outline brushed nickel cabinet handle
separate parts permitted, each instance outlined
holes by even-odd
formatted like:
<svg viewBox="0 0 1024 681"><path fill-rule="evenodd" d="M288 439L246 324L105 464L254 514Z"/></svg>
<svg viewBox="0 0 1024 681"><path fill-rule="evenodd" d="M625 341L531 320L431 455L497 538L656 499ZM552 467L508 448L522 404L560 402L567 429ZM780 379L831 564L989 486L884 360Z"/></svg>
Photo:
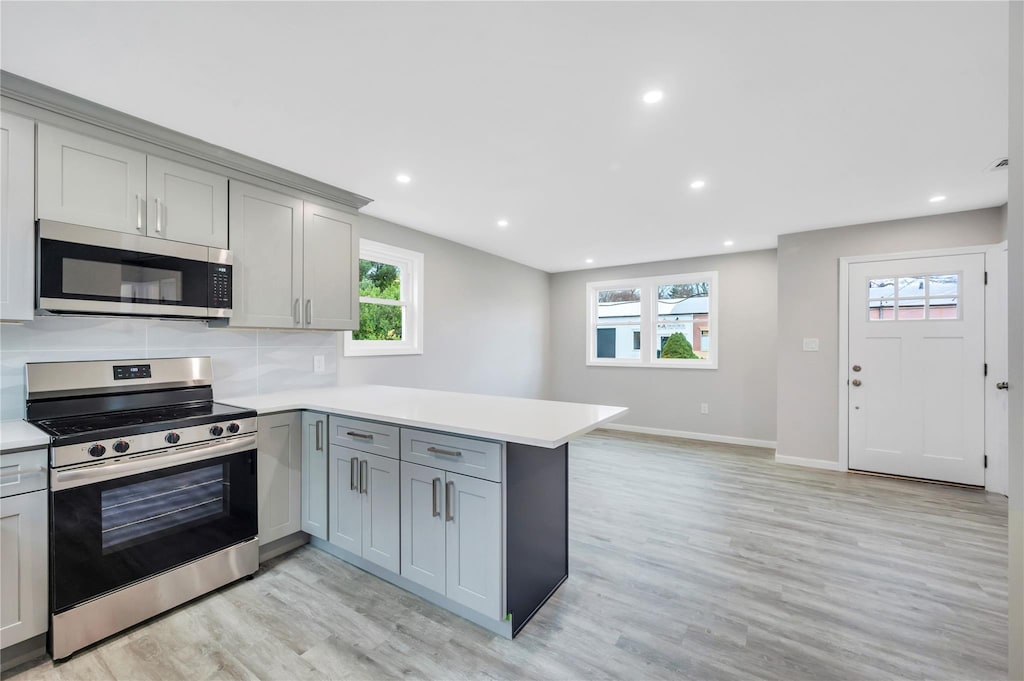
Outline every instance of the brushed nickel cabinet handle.
<svg viewBox="0 0 1024 681"><path fill-rule="evenodd" d="M372 440L374 435L368 434L360 433L352 431L347 431L346 434L347 436L359 438L363 439Z"/></svg>
<svg viewBox="0 0 1024 681"><path fill-rule="evenodd" d="M360 460L360 493L365 494L367 493L368 475L368 460Z"/></svg>
<svg viewBox="0 0 1024 681"><path fill-rule="evenodd" d="M307 297L305 306L306 312L306 326L312 326L312 313L313 309L312 304L312 299Z"/></svg>
<svg viewBox="0 0 1024 681"><path fill-rule="evenodd" d="M449 480L446 484L445 507L445 521L454 521L455 519L454 511L452 507L452 503L454 495L454 482Z"/></svg>
<svg viewBox="0 0 1024 681"><path fill-rule="evenodd" d="M156 232L159 233L161 232L161 222L162 224L161 215L161 211L160 202L159 198L154 198L156 210Z"/></svg>
<svg viewBox="0 0 1024 681"><path fill-rule="evenodd" d="M431 446L426 449L430 453L456 457L462 455L462 452L457 450L448 450L435 447Z"/></svg>
<svg viewBox="0 0 1024 681"><path fill-rule="evenodd" d="M354 491L359 489L358 481L359 479L359 459L353 456L350 460L350 490Z"/></svg>
<svg viewBox="0 0 1024 681"><path fill-rule="evenodd" d="M137 230L142 232L142 202L140 194L136 194L137 212Z"/></svg>
<svg viewBox="0 0 1024 681"><path fill-rule="evenodd" d="M299 298L295 298L293 305L293 317L295 325L300 325L301 321L299 309L300 302Z"/></svg>
<svg viewBox="0 0 1024 681"><path fill-rule="evenodd" d="M440 493L441 483L441 479L439 477L432 479L432 517L441 517L441 510L438 506L438 501Z"/></svg>
<svg viewBox="0 0 1024 681"><path fill-rule="evenodd" d="M323 442L322 431L323 421L318 419L316 422L316 451L323 451Z"/></svg>

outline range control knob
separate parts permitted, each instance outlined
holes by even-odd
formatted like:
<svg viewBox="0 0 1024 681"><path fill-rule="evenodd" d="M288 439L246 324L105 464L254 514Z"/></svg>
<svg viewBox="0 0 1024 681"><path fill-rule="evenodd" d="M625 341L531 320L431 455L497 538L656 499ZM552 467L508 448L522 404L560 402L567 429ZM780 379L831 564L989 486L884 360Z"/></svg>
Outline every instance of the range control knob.
<svg viewBox="0 0 1024 681"><path fill-rule="evenodd" d="M106 449L102 444L97 443L93 445L87 450L89 455L95 457L100 457L105 453Z"/></svg>
<svg viewBox="0 0 1024 681"><path fill-rule="evenodd" d="M214 436L221 436L224 431L223 427L219 425L215 425L210 428L210 434Z"/></svg>
<svg viewBox="0 0 1024 681"><path fill-rule="evenodd" d="M233 434L238 433L240 429L240 425L238 423L232 422L227 427L228 432Z"/></svg>
<svg viewBox="0 0 1024 681"><path fill-rule="evenodd" d="M130 443L124 440L120 440L114 443L113 448L117 453L122 453L127 452L130 447Z"/></svg>
<svg viewBox="0 0 1024 681"><path fill-rule="evenodd" d="M175 432L169 432L165 437L165 441L170 444L177 444L180 440L180 435Z"/></svg>

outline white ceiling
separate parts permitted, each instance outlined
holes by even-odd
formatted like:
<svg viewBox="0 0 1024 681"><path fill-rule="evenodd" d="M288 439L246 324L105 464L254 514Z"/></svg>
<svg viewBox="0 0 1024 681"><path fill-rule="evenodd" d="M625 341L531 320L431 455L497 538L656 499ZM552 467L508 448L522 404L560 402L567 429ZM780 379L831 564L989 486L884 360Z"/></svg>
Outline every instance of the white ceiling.
<svg viewBox="0 0 1024 681"><path fill-rule="evenodd" d="M375 199L365 212L550 271L593 267L719 253L730 238L736 251L774 247L780 233L999 205L1006 201L1008 176L985 168L1007 152L1007 2L814 3L154 3L27 3L5 0L1 5L3 69ZM666 93L660 105L645 105L640 96L654 87ZM696 177L708 182L700 193L688 188ZM394 181L402 171L413 178L406 186ZM935 205L927 200L938 193L949 198Z"/></svg>

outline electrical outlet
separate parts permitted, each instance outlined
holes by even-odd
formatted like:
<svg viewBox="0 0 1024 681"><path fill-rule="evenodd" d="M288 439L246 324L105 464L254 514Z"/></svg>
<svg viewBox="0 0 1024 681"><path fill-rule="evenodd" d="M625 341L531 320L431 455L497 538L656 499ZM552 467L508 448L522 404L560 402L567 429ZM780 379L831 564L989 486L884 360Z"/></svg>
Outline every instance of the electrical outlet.
<svg viewBox="0 0 1024 681"><path fill-rule="evenodd" d="M804 352L815 352L819 351L819 338L804 338L802 346Z"/></svg>
<svg viewBox="0 0 1024 681"><path fill-rule="evenodd" d="M315 374L324 374L326 370L325 365L325 355L315 355L313 359L313 370Z"/></svg>
<svg viewBox="0 0 1024 681"><path fill-rule="evenodd" d="M700 413L703 415L708 415L709 413L709 404L707 403L701 403L700 406Z"/></svg>

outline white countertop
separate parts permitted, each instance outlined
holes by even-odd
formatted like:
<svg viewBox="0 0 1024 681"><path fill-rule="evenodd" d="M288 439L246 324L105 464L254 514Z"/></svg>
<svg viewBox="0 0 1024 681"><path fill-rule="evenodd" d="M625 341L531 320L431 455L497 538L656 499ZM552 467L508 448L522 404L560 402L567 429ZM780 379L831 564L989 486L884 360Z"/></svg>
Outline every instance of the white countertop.
<svg viewBox="0 0 1024 681"><path fill-rule="evenodd" d="M0 450L2 452L49 446L50 436L23 420L5 420L0 422Z"/></svg>
<svg viewBox="0 0 1024 681"><path fill-rule="evenodd" d="M219 402L255 409L261 414L298 410L311 410L414 427L550 448L556 447L626 413L628 408L620 407L439 391L377 385L352 386L295 390L260 395L218 399Z"/></svg>

